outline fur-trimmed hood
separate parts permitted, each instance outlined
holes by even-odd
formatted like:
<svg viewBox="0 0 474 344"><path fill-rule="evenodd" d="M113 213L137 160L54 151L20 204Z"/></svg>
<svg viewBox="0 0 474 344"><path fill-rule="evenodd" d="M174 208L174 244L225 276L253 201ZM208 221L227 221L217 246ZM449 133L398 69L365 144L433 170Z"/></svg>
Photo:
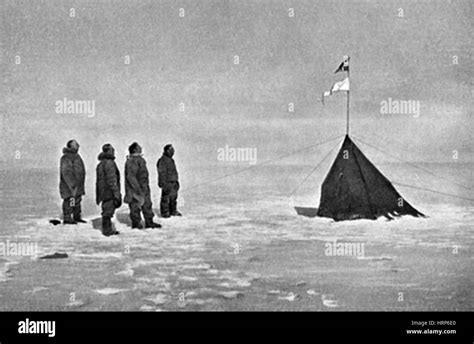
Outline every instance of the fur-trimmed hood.
<svg viewBox="0 0 474 344"><path fill-rule="evenodd" d="M77 154L78 152L78 150L72 148L64 147L63 150L63 154Z"/></svg>
<svg viewBox="0 0 474 344"><path fill-rule="evenodd" d="M98 156L98 158L99 162L101 160L107 159L114 160L115 158L115 157L112 153L108 152L101 152Z"/></svg>

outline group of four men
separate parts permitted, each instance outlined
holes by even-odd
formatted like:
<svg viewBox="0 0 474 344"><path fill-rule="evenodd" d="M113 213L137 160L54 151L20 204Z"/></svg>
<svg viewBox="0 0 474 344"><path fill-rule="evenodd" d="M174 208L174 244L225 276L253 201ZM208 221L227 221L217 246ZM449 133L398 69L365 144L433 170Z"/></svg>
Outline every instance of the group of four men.
<svg viewBox="0 0 474 344"><path fill-rule="evenodd" d="M128 147L129 153L125 165L125 196L123 201L129 205L132 228L143 229L141 222L141 212L145 220L145 228L161 228L160 224L153 222L154 214L152 208L151 193L149 183L149 175L145 160L142 154L142 147L135 142ZM79 145L77 141L71 139L64 148L60 163L60 193L63 200L63 224L76 224L84 221L81 216L81 203L82 197L85 193L85 167L81 157L78 153ZM122 198L120 182L120 172L115 162L115 151L113 146L108 143L103 145L102 150L98 157L99 163L96 169L96 203L102 207L102 233L107 236L120 234L113 229L111 219L116 211L122 204ZM160 206L161 217L167 218L171 216L181 216L177 209L177 200L179 187L178 174L173 158L174 150L173 145L169 144L164 147L163 154L157 162L158 178L158 185L162 190Z"/></svg>

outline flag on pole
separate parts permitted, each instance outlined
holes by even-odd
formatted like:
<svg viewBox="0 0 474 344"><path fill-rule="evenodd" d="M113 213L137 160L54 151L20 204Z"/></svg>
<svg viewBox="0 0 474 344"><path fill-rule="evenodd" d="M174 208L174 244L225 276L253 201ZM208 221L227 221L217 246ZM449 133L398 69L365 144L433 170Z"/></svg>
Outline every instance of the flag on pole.
<svg viewBox="0 0 474 344"><path fill-rule="evenodd" d="M344 56L343 58L343 62L341 62L341 63L337 69L334 73L336 73L344 71L349 71L349 63L350 57L348 56Z"/></svg>
<svg viewBox="0 0 474 344"><path fill-rule="evenodd" d="M347 76L344 80L334 83L329 91L324 92L322 96L322 102L324 106L324 98L331 95L335 92L347 91L348 92L350 88L349 78Z"/></svg>
<svg viewBox="0 0 474 344"><path fill-rule="evenodd" d="M330 93L331 94L335 92L344 91L349 91L349 79L347 76L344 80L337 82L332 86Z"/></svg>

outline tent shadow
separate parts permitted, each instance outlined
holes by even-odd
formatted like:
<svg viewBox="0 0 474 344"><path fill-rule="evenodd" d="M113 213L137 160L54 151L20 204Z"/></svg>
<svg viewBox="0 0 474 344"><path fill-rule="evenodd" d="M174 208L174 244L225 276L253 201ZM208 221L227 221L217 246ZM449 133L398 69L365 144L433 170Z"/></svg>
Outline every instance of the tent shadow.
<svg viewBox="0 0 474 344"><path fill-rule="evenodd" d="M295 206L294 208L296 211L298 215L313 218L319 216L317 215L318 211L318 208L304 207L297 207Z"/></svg>

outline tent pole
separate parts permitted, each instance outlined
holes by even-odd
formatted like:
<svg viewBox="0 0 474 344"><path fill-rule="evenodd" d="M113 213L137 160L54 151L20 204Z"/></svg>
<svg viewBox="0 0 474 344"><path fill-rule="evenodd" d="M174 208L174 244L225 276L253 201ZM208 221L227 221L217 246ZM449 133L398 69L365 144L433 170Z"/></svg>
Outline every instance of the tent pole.
<svg viewBox="0 0 474 344"><path fill-rule="evenodd" d="M346 127L346 135L349 135L349 111L350 93L350 86L349 89L347 92L347 110ZM349 73L349 66L347 72L347 77L350 84Z"/></svg>

